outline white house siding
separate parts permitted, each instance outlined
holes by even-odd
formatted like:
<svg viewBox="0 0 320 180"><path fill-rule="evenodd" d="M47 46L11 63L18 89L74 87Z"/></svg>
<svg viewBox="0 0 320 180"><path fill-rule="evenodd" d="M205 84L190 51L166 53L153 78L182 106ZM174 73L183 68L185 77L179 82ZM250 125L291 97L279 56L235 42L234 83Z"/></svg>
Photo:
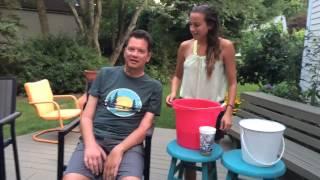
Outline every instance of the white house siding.
<svg viewBox="0 0 320 180"><path fill-rule="evenodd" d="M301 73L301 79L300 84L301 88L305 91L311 89L312 83L313 85L316 81L318 89L320 89L319 85L320 81L320 0L309 0L308 10L307 27L305 42L305 46L303 54L302 66Z"/></svg>
<svg viewBox="0 0 320 180"><path fill-rule="evenodd" d="M68 14L64 14L52 13L47 13L47 14L49 25L49 29L51 34L57 34L61 33L73 36L76 34L77 30L77 26L73 16ZM20 18L20 22L26 27L21 29L18 34L18 37L23 38L35 37L41 35L41 30L38 15L36 11L20 10L14 10L14 12L10 12L15 14L19 16ZM6 14L10 13L8 10L0 8L1 13Z"/></svg>

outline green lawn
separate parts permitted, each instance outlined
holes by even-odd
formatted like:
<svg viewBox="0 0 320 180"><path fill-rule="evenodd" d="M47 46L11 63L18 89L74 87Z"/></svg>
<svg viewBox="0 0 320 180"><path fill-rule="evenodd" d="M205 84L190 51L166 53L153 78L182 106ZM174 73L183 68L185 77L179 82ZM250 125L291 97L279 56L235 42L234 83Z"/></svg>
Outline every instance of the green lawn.
<svg viewBox="0 0 320 180"><path fill-rule="evenodd" d="M46 129L51 128L57 127L59 126L58 121L47 121L40 119L37 115L35 110L33 106L29 105L27 101L27 98L23 97L18 97L17 100L17 111L21 112L23 114L18 118L16 120L16 131L17 135L27 134L28 133ZM58 101L61 103L61 107L73 106L71 105L73 104L66 102L62 101ZM8 135L8 131L9 127L5 125L4 133L6 138ZM67 120L66 123L68 122Z"/></svg>
<svg viewBox="0 0 320 180"><path fill-rule="evenodd" d="M16 131L18 135L20 135L45 129L49 128L58 127L58 122L56 121L45 121L39 118L36 114L35 110L32 106L28 104L27 99L23 97L18 97L17 100L17 110L22 113L21 117L18 118L16 124ZM157 117L156 122L156 127L171 128L175 128L174 117L173 110L170 108L166 106L165 99L168 94L170 90L169 85L165 85L164 88L163 94L162 109L160 117ZM258 89L258 86L254 85L247 84L245 85L239 85L238 88L238 94L245 91L254 91ZM8 127L5 127L5 136L9 135L8 134ZM70 106L70 104L68 104L64 103L63 106Z"/></svg>

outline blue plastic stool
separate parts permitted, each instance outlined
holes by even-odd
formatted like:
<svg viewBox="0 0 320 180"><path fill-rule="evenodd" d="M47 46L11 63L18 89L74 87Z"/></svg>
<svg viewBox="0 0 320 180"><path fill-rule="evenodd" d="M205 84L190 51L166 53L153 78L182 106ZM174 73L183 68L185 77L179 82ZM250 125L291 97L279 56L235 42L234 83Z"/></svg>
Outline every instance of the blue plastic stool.
<svg viewBox="0 0 320 180"><path fill-rule="evenodd" d="M224 153L222 157L222 164L228 169L227 180L233 180L238 179L238 175L242 175L252 177L256 177L265 179L275 179L285 174L286 168L286 167L283 161L281 160L277 163L274 165L270 167L260 167L248 164L242 158L241 150L237 149L236 150L232 150Z"/></svg>
<svg viewBox="0 0 320 180"><path fill-rule="evenodd" d="M171 180L182 179L183 173L186 168L190 168L194 169L198 171L202 171L202 180L215 179L217 179L216 164L216 160L220 158L222 156L223 152L223 151L220 145L214 143L214 147L212 152L210 156L202 156L198 150L193 150L185 148L182 147L178 145L176 140L172 140L167 146L167 152L171 155L172 159L171 158L171 163L168 175L168 180ZM201 163L201 166L196 166L196 163ZM175 177L175 175L178 171L178 178ZM177 163L179 159L180 163Z"/></svg>

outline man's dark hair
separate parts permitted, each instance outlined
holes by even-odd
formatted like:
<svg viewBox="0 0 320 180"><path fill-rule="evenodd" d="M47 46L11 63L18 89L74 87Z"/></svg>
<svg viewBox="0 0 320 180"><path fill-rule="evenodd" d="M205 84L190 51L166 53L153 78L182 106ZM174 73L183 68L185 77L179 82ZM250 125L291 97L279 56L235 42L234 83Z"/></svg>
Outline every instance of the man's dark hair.
<svg viewBox="0 0 320 180"><path fill-rule="evenodd" d="M148 51L151 52L153 44L153 41L150 34L147 31L139 29L137 30L135 30L130 33L125 43L125 47L126 47L130 38L133 37L139 39L143 39L147 42L148 46Z"/></svg>

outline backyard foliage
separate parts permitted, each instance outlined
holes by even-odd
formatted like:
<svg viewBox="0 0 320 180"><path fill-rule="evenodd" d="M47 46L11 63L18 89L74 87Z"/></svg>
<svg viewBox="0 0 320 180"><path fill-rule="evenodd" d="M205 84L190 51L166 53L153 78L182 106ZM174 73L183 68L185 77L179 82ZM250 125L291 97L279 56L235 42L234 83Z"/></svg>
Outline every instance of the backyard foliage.
<svg viewBox="0 0 320 180"><path fill-rule="evenodd" d="M66 4L67 3L71 10L76 22L78 26L78 30L80 34L85 40L86 44L90 47L94 48L97 52L99 55L100 53L100 45L98 41L99 39L99 34L100 24L102 12L102 0L65 0Z"/></svg>
<svg viewBox="0 0 320 180"><path fill-rule="evenodd" d="M144 29L150 32L154 40L154 45L152 59L146 67L147 73L164 83L168 83L175 68L178 44L185 40L191 38L188 25L188 15L193 6L197 4L210 4L220 13L221 29L221 36L230 39L235 43L237 51L242 55L238 60L238 78L241 83L255 83L265 90L283 96L288 92L292 92L289 98L302 97L299 86L304 31L297 32L293 30L288 33L284 33L276 26L267 27L263 25L278 15L283 14L289 19L297 14L305 13L307 3L303 0L249 0L227 1L213 0L209 1L203 0L161 0L161 5L150 0L136 0L128 1L109 0L105 1L95 0L86 1L82 0L63 0L70 8L70 15L74 16L79 28L79 34L81 38L74 38L59 36L50 36L46 41L40 38L32 39L25 39L20 42L15 39L16 34L19 30L18 20L13 19L9 20L0 16L0 33L7 41L0 49L0 74L17 74L21 86L24 82L46 78L50 80L54 91L63 93L83 91L84 81L82 73L83 69L97 69L107 64L115 51L119 53L122 48L118 48L122 43L133 19L138 10L142 10L135 27ZM87 46L96 47L98 34L102 55L110 58L103 62L98 53ZM119 65L124 64L121 56L112 61ZM36 8L36 0L30 0L33 4ZM271 85L272 91L267 90ZM316 91L310 91L310 95Z"/></svg>
<svg viewBox="0 0 320 180"><path fill-rule="evenodd" d="M18 32L19 28L21 25L19 22L19 18L15 15L10 15L4 16L0 11L0 33L1 37L5 38L5 43L9 43L16 38L16 33Z"/></svg>
<svg viewBox="0 0 320 180"><path fill-rule="evenodd" d="M32 39L20 44L6 52L6 59L2 60L0 67L0 74L14 74L18 77L19 83L21 85L26 82L31 81L35 81L46 78L50 81L53 91L57 93L68 92L81 92L85 86L83 71L86 69L94 69L101 66L103 62L102 58L97 55L94 50L79 44L75 39L65 36L60 35L56 36L50 36L46 39L38 38ZM22 89L20 85L20 92Z"/></svg>
<svg viewBox="0 0 320 180"><path fill-rule="evenodd" d="M306 87L302 87L305 91L305 95L307 99L309 99L311 104L314 105L319 105L320 103L320 76L319 78L320 70L320 38L315 32L311 30L307 30L307 34L305 38L308 42L304 48L304 53L303 53L305 60L302 65L302 68L307 71L306 72L307 74L302 75L302 81L307 82L311 87L306 89Z"/></svg>
<svg viewBox="0 0 320 180"><path fill-rule="evenodd" d="M271 25L270 27L259 29L261 30L249 31L245 32L241 42L241 50L242 56L240 61L238 64L238 78L241 83L253 83L258 84L261 86L268 84L273 85L285 81L296 84L298 84L300 76L300 67L302 56L303 43L304 43L303 39L304 31L296 32L292 34L288 34L284 32L276 25Z"/></svg>
<svg viewBox="0 0 320 180"><path fill-rule="evenodd" d="M221 28L221 35L234 41L237 49L241 49L241 44L243 33L243 31L249 28L258 27L270 20L274 17L281 14L283 9L294 12L299 10L299 8L293 9L288 5L290 0L257 1L253 0L229 1L220 1L216 0L212 1L205 1L193 0L189 1L173 0L162 0L163 5L150 5L141 16L137 26L147 30L151 33L155 43L155 50L153 54L151 65L157 67L158 73L152 73L159 79L168 81L174 70L176 59L177 49L181 41L192 38L189 32L188 21L188 15L190 11L195 4L199 4L206 3L212 5L220 13Z"/></svg>

